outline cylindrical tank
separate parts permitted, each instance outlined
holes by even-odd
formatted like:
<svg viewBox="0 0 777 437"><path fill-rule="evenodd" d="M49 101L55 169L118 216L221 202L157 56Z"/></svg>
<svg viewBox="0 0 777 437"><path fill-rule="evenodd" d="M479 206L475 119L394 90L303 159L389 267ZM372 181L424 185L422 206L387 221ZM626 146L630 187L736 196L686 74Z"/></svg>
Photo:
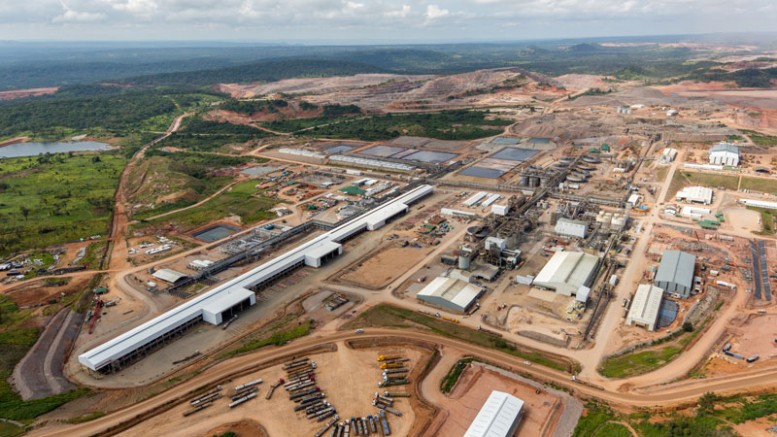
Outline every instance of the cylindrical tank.
<svg viewBox="0 0 777 437"><path fill-rule="evenodd" d="M545 175L540 178L540 186L544 186L543 187L547 185L549 178L547 175Z"/></svg>
<svg viewBox="0 0 777 437"><path fill-rule="evenodd" d="M538 187L540 184L540 178L536 176L531 176L529 179L529 186L532 187Z"/></svg>
<svg viewBox="0 0 777 437"><path fill-rule="evenodd" d="M599 158L590 156L584 156L582 159L584 162L592 164L597 164L601 162Z"/></svg>
<svg viewBox="0 0 777 437"><path fill-rule="evenodd" d="M468 270L470 266L470 260L469 256L464 255L460 255L458 259L458 268L462 270Z"/></svg>
<svg viewBox="0 0 777 437"><path fill-rule="evenodd" d="M574 160L574 158L568 157L562 157L561 159L560 157L560 162L570 164L568 163L572 163Z"/></svg>
<svg viewBox="0 0 777 437"><path fill-rule="evenodd" d="M525 175L521 175L520 180L520 185L524 186L528 186L529 184L529 177Z"/></svg>

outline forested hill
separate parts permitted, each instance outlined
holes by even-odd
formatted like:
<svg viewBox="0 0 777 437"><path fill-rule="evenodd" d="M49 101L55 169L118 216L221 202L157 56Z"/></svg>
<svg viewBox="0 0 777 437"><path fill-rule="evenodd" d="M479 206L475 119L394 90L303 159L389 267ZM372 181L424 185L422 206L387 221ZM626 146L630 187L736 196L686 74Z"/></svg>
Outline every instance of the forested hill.
<svg viewBox="0 0 777 437"><path fill-rule="evenodd" d="M185 72L171 73L144 76L123 80L122 83L145 86L198 87L203 87L221 83L242 83L258 81L275 81L287 78L302 77L321 77L341 75L352 75L362 73L376 73L387 72L382 68L362 63L343 61L298 59L300 60L282 60L266 61L224 68Z"/></svg>

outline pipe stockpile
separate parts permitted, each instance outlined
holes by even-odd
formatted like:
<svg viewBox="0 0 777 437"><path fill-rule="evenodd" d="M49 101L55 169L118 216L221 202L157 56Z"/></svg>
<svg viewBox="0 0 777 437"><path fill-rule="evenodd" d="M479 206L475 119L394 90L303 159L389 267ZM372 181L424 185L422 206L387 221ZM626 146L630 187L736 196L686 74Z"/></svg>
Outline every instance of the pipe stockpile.
<svg viewBox="0 0 777 437"><path fill-rule="evenodd" d="M266 398L267 400L271 399L272 396L275 390L279 387L284 384L284 380L282 379L278 379L280 380L276 383L270 386L270 388L267 393Z"/></svg>
<svg viewBox="0 0 777 437"><path fill-rule="evenodd" d="M317 367L316 363L306 358L301 358L285 364L281 367L287 372L287 380L277 384L283 386L289 394L289 398L297 404L294 408L294 412L304 412L307 419L322 422L333 418L326 426L316 433L316 437L320 437L332 427L332 435L340 434L340 428L337 424L338 417L336 408L329 402L324 399L326 395L316 385L315 371Z"/></svg>
<svg viewBox="0 0 777 437"><path fill-rule="evenodd" d="M243 389L249 388L263 383L263 380L260 378L235 387L235 391L237 392Z"/></svg>
<svg viewBox="0 0 777 437"><path fill-rule="evenodd" d="M402 397L409 398L410 394L409 393L401 392L396 392L384 391L383 395L387 397L393 398Z"/></svg>
<svg viewBox="0 0 777 437"><path fill-rule="evenodd" d="M240 405L245 402L252 399L256 398L257 394L256 392L253 392L235 400L228 405L229 408L233 408Z"/></svg>
<svg viewBox="0 0 777 437"><path fill-rule="evenodd" d="M230 400L235 401L248 395L252 393L256 395L257 393L258 395L258 388L256 387L248 387L235 392L236 393L229 397L232 399Z"/></svg>
<svg viewBox="0 0 777 437"><path fill-rule="evenodd" d="M219 384L214 389L210 390L203 394L190 400L190 405L195 406L212 398L216 395L220 395L222 388Z"/></svg>

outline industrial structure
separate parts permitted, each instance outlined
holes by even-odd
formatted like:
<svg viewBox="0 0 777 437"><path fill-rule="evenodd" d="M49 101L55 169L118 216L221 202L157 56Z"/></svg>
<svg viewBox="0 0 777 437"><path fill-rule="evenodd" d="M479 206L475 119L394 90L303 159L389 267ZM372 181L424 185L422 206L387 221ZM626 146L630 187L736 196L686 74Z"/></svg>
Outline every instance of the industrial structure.
<svg viewBox="0 0 777 437"><path fill-rule="evenodd" d="M715 165L719 165L735 167L739 165L740 159L740 153L739 148L737 145L729 143L721 143L714 145L710 148L709 163Z"/></svg>
<svg viewBox="0 0 777 437"><path fill-rule="evenodd" d="M659 313L664 291L662 288L649 284L640 284L637 289L627 316L626 324L630 326L634 325L643 327L649 331L654 331L658 320Z"/></svg>
<svg viewBox="0 0 777 437"><path fill-rule="evenodd" d="M216 325L223 323L234 315L256 303L255 293L302 266L320 267L342 253L342 243L362 232L378 229L391 219L405 213L412 203L432 193L434 188L429 185L422 185L376 208L371 211L290 250L238 277L224 283L105 343L79 355L79 362L90 370L105 373L113 372L144 357L160 346L180 337L190 328L202 321Z"/></svg>
<svg viewBox="0 0 777 437"><path fill-rule="evenodd" d="M434 279L420 291L416 295L417 299L430 305L457 313L463 313L467 312L481 295L482 289L476 285L465 282L454 277L449 277L441 276Z"/></svg>
<svg viewBox="0 0 777 437"><path fill-rule="evenodd" d="M687 253L675 250L669 250L664 252L657 272L653 283L667 292L678 296L682 298L689 298L693 285L696 256Z"/></svg>
<svg viewBox="0 0 777 437"><path fill-rule="evenodd" d="M521 399L504 392L496 391L492 392L467 430L463 437L510 437L514 436L519 424L524 403Z"/></svg>
<svg viewBox="0 0 777 437"><path fill-rule="evenodd" d="M559 294L570 296L577 293L581 286L590 287L594 279L600 261L598 257L584 252L559 251L554 254L534 280L533 285L555 291Z"/></svg>
<svg viewBox="0 0 777 437"><path fill-rule="evenodd" d="M676 193L676 201L684 201L694 203L701 203L707 205L712 204L713 194L712 189L699 186L692 186L690 187L686 187Z"/></svg>
<svg viewBox="0 0 777 437"><path fill-rule="evenodd" d="M587 222L579 220L574 220L562 217L557 220L554 230L557 234L565 236L580 238L584 238L587 236L588 226Z"/></svg>

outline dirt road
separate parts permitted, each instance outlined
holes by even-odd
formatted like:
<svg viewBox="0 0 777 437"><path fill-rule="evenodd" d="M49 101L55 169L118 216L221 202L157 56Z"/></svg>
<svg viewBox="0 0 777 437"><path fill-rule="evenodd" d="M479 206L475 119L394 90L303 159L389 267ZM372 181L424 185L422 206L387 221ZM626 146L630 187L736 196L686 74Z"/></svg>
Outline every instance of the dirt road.
<svg viewBox="0 0 777 437"><path fill-rule="evenodd" d="M390 329L368 329L366 333L341 332L325 337L316 334L298 340L280 348L267 348L220 363L175 387L156 396L105 416L86 423L69 426L59 425L34 431L29 435L37 436L93 435L135 419L139 415L148 414L152 416L164 413L163 406L169 403L176 404L184 400L194 390L205 385L213 385L229 379L235 375L256 367L264 362L286 356L299 355L315 346L334 342L361 339L391 339L400 344L409 340L418 340L438 345L457 353L466 353L480 357L498 366L528 374L537 379L566 387L576 393L594 397L616 404L633 407L669 406L693 401L706 392L728 393L745 389L751 391L771 387L777 384L777 369L768 370L693 382L677 387L671 387L659 393L611 392L573 382L568 374L538 366L526 365L523 359L490 349L474 346L456 339L440 337L434 334Z"/></svg>

